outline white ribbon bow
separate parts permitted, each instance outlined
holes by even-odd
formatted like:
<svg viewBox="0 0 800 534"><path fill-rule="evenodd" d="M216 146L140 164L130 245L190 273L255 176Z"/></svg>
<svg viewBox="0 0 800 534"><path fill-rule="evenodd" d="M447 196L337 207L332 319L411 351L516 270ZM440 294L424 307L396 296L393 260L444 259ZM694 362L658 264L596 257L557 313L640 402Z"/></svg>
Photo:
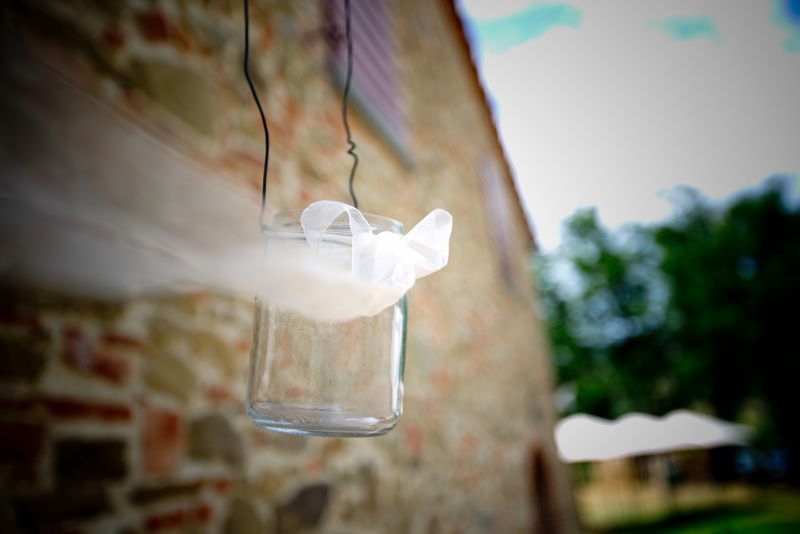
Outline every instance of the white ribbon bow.
<svg viewBox="0 0 800 534"><path fill-rule="evenodd" d="M325 200L310 205L301 215L301 224L308 247L286 246L278 240L270 241L267 257L269 274L262 289L262 295L274 304L319 321L344 322L362 316L372 316L393 304L411 288L417 279L437 271L447 264L449 255L449 240L452 229L452 217L446 210L438 209L431 212L404 236L386 231L375 234L363 214L355 208L340 202ZM327 233L331 224L344 213L348 215L349 227L352 239L341 245L342 235Z"/></svg>

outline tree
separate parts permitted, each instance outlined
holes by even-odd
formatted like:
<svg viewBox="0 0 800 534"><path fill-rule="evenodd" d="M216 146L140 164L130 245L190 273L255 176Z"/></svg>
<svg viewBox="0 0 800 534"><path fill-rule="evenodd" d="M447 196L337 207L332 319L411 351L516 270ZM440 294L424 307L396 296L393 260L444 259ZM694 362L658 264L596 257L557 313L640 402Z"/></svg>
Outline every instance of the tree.
<svg viewBox="0 0 800 534"><path fill-rule="evenodd" d="M707 406L719 417L735 420L758 400L763 407L760 423L773 430L773 445L783 444L800 460L800 432L795 391L800 377L800 351L796 333L800 323L800 211L789 204L781 180L774 180L760 193L742 197L721 211L712 209L698 192L684 188L677 197L678 214L671 222L652 228L632 227L613 233L601 227L593 210L579 211L566 223L562 247L537 259L537 269L544 313L552 338L559 383L575 392L574 410L613 418L632 410L658 414L677 408ZM796 461L794 479L800 480Z"/></svg>
<svg viewBox="0 0 800 534"><path fill-rule="evenodd" d="M552 338L559 383L573 390L575 397L574 410L612 418L635 409L657 411L662 407L665 388L656 379L665 374L665 362L654 355L663 350L663 337L660 332L666 295L666 289L658 271L658 251L650 233L640 227L630 227L613 235L601 226L593 209L578 211L565 225L562 245L556 252L538 257L536 268L542 299L542 307Z"/></svg>
<svg viewBox="0 0 800 534"><path fill-rule="evenodd" d="M797 310L800 300L800 210L789 205L782 182L774 179L761 194L743 197L718 216L696 200L691 202L684 218L656 231L656 240L664 248L662 269L671 282L669 310L679 320L669 325L668 334L680 355L682 399L694 398L708 402L719 417L735 419L750 400L760 399L766 407L761 422L774 428L776 441L792 449L796 458L800 458L800 432L796 423L798 402L795 393L800 375L800 351L796 337L800 316Z"/></svg>

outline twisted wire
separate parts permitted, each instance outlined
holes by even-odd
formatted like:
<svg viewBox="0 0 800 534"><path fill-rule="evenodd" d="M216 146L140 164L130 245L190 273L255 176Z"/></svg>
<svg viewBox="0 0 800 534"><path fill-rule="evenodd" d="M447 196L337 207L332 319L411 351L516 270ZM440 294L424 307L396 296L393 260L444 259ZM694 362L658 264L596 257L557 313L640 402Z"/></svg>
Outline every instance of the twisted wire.
<svg viewBox="0 0 800 534"><path fill-rule="evenodd" d="M265 136L265 151L262 182L262 188L261 205L259 217L259 224L262 230L267 227L263 221L266 201L267 185L267 174L270 148L269 143L269 133L266 118L254 84L251 78L249 70L249 4L248 0L244 0L245 37L244 60L244 73L254 99L259 111Z"/></svg>
<svg viewBox="0 0 800 534"><path fill-rule="evenodd" d="M348 182L350 195L352 199L353 205L358 210L358 201L354 189L354 178L359 159L355 152L356 144L352 139L347 113L353 65L353 48L351 27L350 0L345 0L346 42L347 40L347 68L346 79L343 97L342 114L344 126L347 136L347 142L349 146L347 153L353 157L353 163Z"/></svg>

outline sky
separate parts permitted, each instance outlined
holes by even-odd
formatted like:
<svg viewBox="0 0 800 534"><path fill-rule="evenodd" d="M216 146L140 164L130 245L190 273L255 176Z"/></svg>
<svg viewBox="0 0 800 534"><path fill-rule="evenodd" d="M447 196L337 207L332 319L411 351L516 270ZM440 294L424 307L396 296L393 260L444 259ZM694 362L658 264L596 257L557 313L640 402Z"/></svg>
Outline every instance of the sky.
<svg viewBox="0 0 800 534"><path fill-rule="evenodd" d="M670 216L669 191L682 183L696 188L713 201L723 201L775 174L788 174L797 194L800 190L800 0L574 0L566 3L525 0L460 0L459 5L495 119L540 249L547 251L558 245L561 222L582 206L596 206L602 221L613 229L627 222L650 223Z"/></svg>

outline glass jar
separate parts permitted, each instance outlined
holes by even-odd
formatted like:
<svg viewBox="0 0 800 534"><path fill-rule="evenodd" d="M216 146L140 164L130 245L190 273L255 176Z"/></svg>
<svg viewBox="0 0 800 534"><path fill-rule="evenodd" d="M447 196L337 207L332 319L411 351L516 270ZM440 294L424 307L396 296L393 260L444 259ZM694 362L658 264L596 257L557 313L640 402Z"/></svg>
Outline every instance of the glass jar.
<svg viewBox="0 0 800 534"><path fill-rule="evenodd" d="M246 407L249 417L260 427L277 432L306 435L351 437L383 435L393 428L402 412L405 339L407 320L406 295L376 315L340 323L313 320L270 303L256 296ZM301 209L277 214L269 235L269 240L288 240L304 244L305 239L300 223ZM327 247L343 247L344 252L351 248L352 234L346 219L333 221L321 243ZM364 214L375 233L387 231L403 235L403 226L396 221L380 216Z"/></svg>

